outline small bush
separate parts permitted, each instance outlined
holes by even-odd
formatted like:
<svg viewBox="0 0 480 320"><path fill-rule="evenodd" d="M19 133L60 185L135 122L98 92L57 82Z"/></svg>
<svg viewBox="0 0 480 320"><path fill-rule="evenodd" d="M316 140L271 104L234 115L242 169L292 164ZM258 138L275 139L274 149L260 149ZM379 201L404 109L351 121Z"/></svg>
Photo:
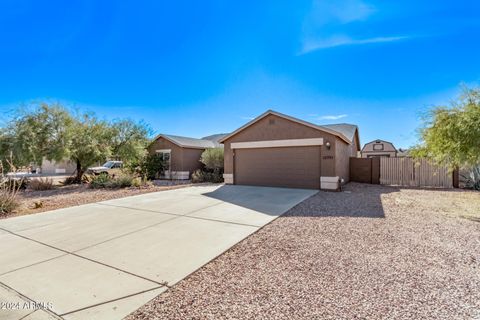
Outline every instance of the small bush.
<svg viewBox="0 0 480 320"><path fill-rule="evenodd" d="M223 182L223 178L221 173L217 172L211 172L199 169L192 173L192 177L191 179L193 183L200 183L204 182L219 183Z"/></svg>
<svg viewBox="0 0 480 320"><path fill-rule="evenodd" d="M150 180L153 180L157 178L162 175L164 171L166 166L164 161L159 154L147 154L141 159L137 162L130 165L129 168L132 173L138 174Z"/></svg>
<svg viewBox="0 0 480 320"><path fill-rule="evenodd" d="M132 187L144 187L153 185L152 181L151 181L146 178L137 177L132 180Z"/></svg>
<svg viewBox="0 0 480 320"><path fill-rule="evenodd" d="M0 190L0 214L8 214L12 212L19 207L20 204L16 198L16 197L11 195L11 191L2 190L1 192Z"/></svg>
<svg viewBox="0 0 480 320"><path fill-rule="evenodd" d="M2 182L2 187L9 188L7 189L14 190L16 189L21 190L25 190L27 187L29 183L29 179L25 178L14 178L8 177L10 178L3 178Z"/></svg>
<svg viewBox="0 0 480 320"><path fill-rule="evenodd" d="M90 186L92 188L98 189L99 188L121 188L134 187L138 187L142 186L146 184L144 180L139 177L135 177L134 175L125 174L114 177L110 176L106 174L99 174L101 175L95 176L91 179Z"/></svg>
<svg viewBox="0 0 480 320"><path fill-rule="evenodd" d="M90 183L90 187L93 188L97 189L100 188L111 188L113 184L113 178L107 174L99 174L101 175L94 176L91 178Z"/></svg>
<svg viewBox="0 0 480 320"><path fill-rule="evenodd" d="M132 186L135 187L141 187L143 184L143 182L141 178L139 177L137 177L133 179L132 182Z"/></svg>
<svg viewBox="0 0 480 320"><path fill-rule="evenodd" d="M465 184L465 188L471 189L475 190L480 191L480 167L474 167L467 170L467 174L462 176L463 179Z"/></svg>
<svg viewBox="0 0 480 320"><path fill-rule="evenodd" d="M20 202L17 199L17 195L20 189L25 185L23 179L10 179L2 177L0 184L0 214L8 214L12 212L20 206Z"/></svg>
<svg viewBox="0 0 480 320"><path fill-rule="evenodd" d="M130 175L122 175L113 179L113 186L116 188L122 188L131 187L133 184L134 177Z"/></svg>
<svg viewBox="0 0 480 320"><path fill-rule="evenodd" d="M224 149L222 148L209 148L211 149L206 149L202 154L200 160L205 166L208 169L219 172L223 171L224 165Z"/></svg>
<svg viewBox="0 0 480 320"><path fill-rule="evenodd" d="M28 185L29 188L36 191L49 190L53 189L54 187L53 183L53 179L49 178L41 178L37 179L34 179L29 182Z"/></svg>
<svg viewBox="0 0 480 320"><path fill-rule="evenodd" d="M63 185L68 185L79 184L79 182L76 176L69 176L71 177L67 177L64 181L60 182ZM80 183L90 183L93 177L94 176L88 175L83 175Z"/></svg>

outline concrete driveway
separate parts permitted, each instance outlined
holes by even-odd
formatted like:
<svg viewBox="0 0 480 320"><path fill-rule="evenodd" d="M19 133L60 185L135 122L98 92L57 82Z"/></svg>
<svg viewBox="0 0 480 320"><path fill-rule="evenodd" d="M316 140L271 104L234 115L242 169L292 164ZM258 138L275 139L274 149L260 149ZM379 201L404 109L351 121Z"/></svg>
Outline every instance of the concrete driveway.
<svg viewBox="0 0 480 320"><path fill-rule="evenodd" d="M57 210L39 214L0 220L0 319L121 319L260 228L316 192L312 190L239 186L197 186L180 189L147 194Z"/></svg>

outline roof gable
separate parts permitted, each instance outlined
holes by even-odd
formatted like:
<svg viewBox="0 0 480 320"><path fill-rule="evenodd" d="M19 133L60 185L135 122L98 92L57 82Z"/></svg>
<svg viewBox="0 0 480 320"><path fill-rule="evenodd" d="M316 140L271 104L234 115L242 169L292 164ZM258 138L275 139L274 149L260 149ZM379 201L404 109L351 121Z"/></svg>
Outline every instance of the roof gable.
<svg viewBox="0 0 480 320"><path fill-rule="evenodd" d="M264 113L251 121L247 123L233 132L220 139L219 142L222 143L255 123L269 115L274 115L297 123L313 128L317 130L323 131L338 137L347 143L351 144L355 136L357 130L357 126L348 124L329 125L325 125L321 126L296 118L278 112L271 110L269 110ZM333 126L338 126L334 128Z"/></svg>
<svg viewBox="0 0 480 320"><path fill-rule="evenodd" d="M363 152L369 151L367 149L374 144L383 144L389 146L391 146L391 149L389 150L386 149L381 151L397 151L397 150L392 142L387 141L379 139L378 139L365 143L362 149L362 153ZM379 150L371 150L368 152L376 152Z"/></svg>

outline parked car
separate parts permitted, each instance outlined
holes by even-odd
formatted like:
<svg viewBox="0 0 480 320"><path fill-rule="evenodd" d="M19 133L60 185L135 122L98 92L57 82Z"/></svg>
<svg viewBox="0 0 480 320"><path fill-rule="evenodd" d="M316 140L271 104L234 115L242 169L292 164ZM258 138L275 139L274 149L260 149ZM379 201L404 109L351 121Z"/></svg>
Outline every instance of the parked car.
<svg viewBox="0 0 480 320"><path fill-rule="evenodd" d="M103 166L95 167L91 167L87 169L87 173L93 174L96 175L103 174L114 175L120 173L121 170L123 166L123 162L121 161L107 161L107 162L102 165Z"/></svg>

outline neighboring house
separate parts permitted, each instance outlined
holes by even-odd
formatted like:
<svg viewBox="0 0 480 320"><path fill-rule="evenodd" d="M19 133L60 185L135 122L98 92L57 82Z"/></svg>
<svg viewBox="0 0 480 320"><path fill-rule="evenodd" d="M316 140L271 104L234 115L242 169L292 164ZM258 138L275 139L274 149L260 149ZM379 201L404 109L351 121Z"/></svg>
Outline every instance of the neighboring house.
<svg viewBox="0 0 480 320"><path fill-rule="evenodd" d="M392 143L384 140L378 139L365 144L361 151L362 158L381 157L396 157L398 152Z"/></svg>
<svg viewBox="0 0 480 320"><path fill-rule="evenodd" d="M276 112L269 110L220 140L224 145L225 172L224 176L225 182L230 184L322 189L338 189L340 181L349 182L349 157L357 157L360 144L357 126L349 124L317 125Z"/></svg>
<svg viewBox="0 0 480 320"><path fill-rule="evenodd" d="M57 162L52 160L53 161L50 161L44 158L40 167L40 173L49 175L58 174L69 174L67 175L73 174L76 170L76 164L73 162L69 160L65 160Z"/></svg>
<svg viewBox="0 0 480 320"><path fill-rule="evenodd" d="M202 168L202 164L200 160L201 155L205 149L219 147L223 146L217 141L227 134L218 134L198 139L194 138L170 135L163 134L159 134L149 146L147 151L151 154L156 153L160 155L167 165L164 178L183 179L189 179L191 174L196 170Z"/></svg>

